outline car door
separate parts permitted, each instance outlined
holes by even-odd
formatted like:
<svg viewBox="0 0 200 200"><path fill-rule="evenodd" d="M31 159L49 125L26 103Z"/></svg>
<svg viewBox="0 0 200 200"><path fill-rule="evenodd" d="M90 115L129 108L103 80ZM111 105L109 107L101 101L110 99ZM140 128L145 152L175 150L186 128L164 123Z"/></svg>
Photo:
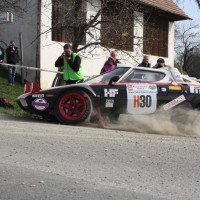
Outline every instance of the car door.
<svg viewBox="0 0 200 200"><path fill-rule="evenodd" d="M127 107L127 113L132 114L149 114L153 113L157 110L158 94L158 88L156 82L163 79L165 77L165 73L148 70L133 69L131 73L130 73L120 81L121 85L122 83L126 85Z"/></svg>

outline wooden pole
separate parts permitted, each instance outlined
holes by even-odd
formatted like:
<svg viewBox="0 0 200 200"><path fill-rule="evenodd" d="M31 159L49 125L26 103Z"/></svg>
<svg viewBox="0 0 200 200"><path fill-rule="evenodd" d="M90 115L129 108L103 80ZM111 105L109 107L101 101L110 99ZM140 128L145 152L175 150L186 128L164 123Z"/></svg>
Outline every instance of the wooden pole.
<svg viewBox="0 0 200 200"><path fill-rule="evenodd" d="M20 65L23 65L23 43L22 34L23 33L19 32L19 36L20 50ZM24 73L24 69L22 67L21 70L21 82L23 85L25 77Z"/></svg>

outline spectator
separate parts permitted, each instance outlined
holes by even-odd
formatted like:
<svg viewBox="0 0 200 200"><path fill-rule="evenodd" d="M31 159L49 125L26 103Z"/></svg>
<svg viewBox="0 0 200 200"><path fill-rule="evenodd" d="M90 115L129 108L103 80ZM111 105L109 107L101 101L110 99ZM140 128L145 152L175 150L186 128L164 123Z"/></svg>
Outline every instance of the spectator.
<svg viewBox="0 0 200 200"><path fill-rule="evenodd" d="M144 56L143 59L142 63L139 64L138 67L146 67L150 68L151 66L151 64L149 62L149 57L148 56Z"/></svg>
<svg viewBox="0 0 200 200"><path fill-rule="evenodd" d="M122 63L118 60L120 59L117 59L117 56L116 51L111 51L110 55L113 59L114 57L115 63L114 63L116 67L117 65L117 63Z"/></svg>
<svg viewBox="0 0 200 200"><path fill-rule="evenodd" d="M0 63L3 62L4 58L4 50L1 46L1 42L0 45Z"/></svg>
<svg viewBox="0 0 200 200"><path fill-rule="evenodd" d="M55 63L55 67L63 67L63 78L66 83L67 84L71 84L83 82L83 78L84 78L83 74L83 70L81 64L81 60L80 56L72 51L72 46L69 44L65 44L64 47L64 51L61 56L59 56Z"/></svg>
<svg viewBox="0 0 200 200"><path fill-rule="evenodd" d="M16 71L16 67L13 65L16 65L19 61L19 55L18 48L16 46L14 41L10 41L10 46L6 49L7 61L8 65L9 64L13 66L8 66L8 85L13 86L14 86L14 82Z"/></svg>
<svg viewBox="0 0 200 200"><path fill-rule="evenodd" d="M115 51L111 51L110 56L111 57L114 59L114 63L116 67L118 63L122 63L118 60L120 59L117 59L117 55ZM108 60L103 64L106 65L108 64Z"/></svg>
<svg viewBox="0 0 200 200"><path fill-rule="evenodd" d="M159 69L160 68L166 67L165 62L166 61L162 58L160 58L157 60L157 64L151 68Z"/></svg>
<svg viewBox="0 0 200 200"><path fill-rule="evenodd" d="M114 70L116 66L115 65L115 59L113 57L109 57L108 59L101 70L100 74Z"/></svg>

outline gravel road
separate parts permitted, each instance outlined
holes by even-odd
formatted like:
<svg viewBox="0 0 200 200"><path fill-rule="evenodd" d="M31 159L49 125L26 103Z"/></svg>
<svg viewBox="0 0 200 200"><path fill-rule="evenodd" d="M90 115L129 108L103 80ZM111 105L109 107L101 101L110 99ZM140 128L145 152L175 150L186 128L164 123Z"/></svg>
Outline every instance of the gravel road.
<svg viewBox="0 0 200 200"><path fill-rule="evenodd" d="M35 120L26 120L22 118L8 117L0 114L0 200L34 200L38 199L43 200L76 200L80 199L89 200L132 200L136 199L147 200L161 199L192 200L200 199L200 138L196 137L164 136L164 135L139 133L95 128L76 126L66 126L48 123Z"/></svg>

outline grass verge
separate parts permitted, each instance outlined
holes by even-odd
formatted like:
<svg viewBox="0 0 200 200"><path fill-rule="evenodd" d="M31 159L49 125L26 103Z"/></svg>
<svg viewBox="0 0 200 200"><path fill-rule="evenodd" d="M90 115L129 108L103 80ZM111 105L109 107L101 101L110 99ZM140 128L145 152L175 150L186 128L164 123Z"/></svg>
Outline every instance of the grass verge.
<svg viewBox="0 0 200 200"><path fill-rule="evenodd" d="M9 86L8 83L7 74L7 70L1 67L0 68L0 97L3 98L1 97L7 98L10 102L10 103L14 105L14 109L8 109L1 107L0 108L0 115L1 113L8 114L14 116L30 116L30 114L22 110L17 103L16 98L17 100L17 97L24 93L24 86L20 81L20 77L16 77L15 84L15 86Z"/></svg>

